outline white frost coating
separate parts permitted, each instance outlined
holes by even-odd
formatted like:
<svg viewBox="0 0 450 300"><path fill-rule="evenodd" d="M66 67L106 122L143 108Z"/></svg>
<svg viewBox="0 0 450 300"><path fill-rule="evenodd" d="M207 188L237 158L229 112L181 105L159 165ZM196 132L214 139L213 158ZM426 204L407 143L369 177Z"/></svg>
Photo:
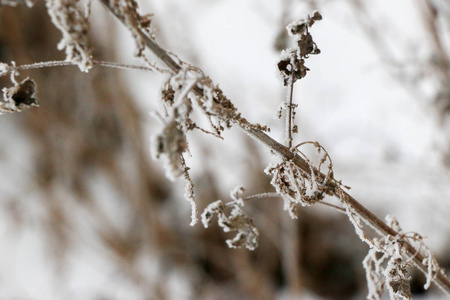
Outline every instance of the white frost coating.
<svg viewBox="0 0 450 300"><path fill-rule="evenodd" d="M0 63L0 77L6 75L10 70L9 65L5 63Z"/></svg>
<svg viewBox="0 0 450 300"><path fill-rule="evenodd" d="M402 232L402 230L399 224L399 223L394 216L390 215L386 215L385 220L389 227L390 227L397 232Z"/></svg>
<svg viewBox="0 0 450 300"><path fill-rule="evenodd" d="M63 36L58 46L59 51L65 49L66 55L66 60L77 64L81 71L88 72L93 65L89 39L88 38L88 33L90 26L85 9L84 0L47 0L46 3L49 15L50 15L52 22L62 34Z"/></svg>
<svg viewBox="0 0 450 300"><path fill-rule="evenodd" d="M440 272L442 272L442 269L440 268L438 263L435 257L434 257L429 249L426 249L426 257L423 262L427 267L426 282L424 286L424 289L428 290L433 280L437 275Z"/></svg>
<svg viewBox="0 0 450 300"><path fill-rule="evenodd" d="M217 201L211 203L206 207L201 216L201 220L204 227L207 228L208 228L211 222L212 217L216 212L217 214L219 210L223 208L223 204L221 200L217 200ZM220 216L218 213L218 217L220 221Z"/></svg>
<svg viewBox="0 0 450 300"><path fill-rule="evenodd" d="M196 202L195 203L194 185L192 181L187 172L185 172L185 178L184 178L186 183L185 188L185 192L184 197L189 203L191 207L191 221L190 226L195 226L198 222L198 212Z"/></svg>
<svg viewBox="0 0 450 300"><path fill-rule="evenodd" d="M380 264L384 261L384 256L377 260L377 249L371 248L363 261L363 266L365 270L368 289L367 299L374 300L381 299L384 289L383 269Z"/></svg>
<svg viewBox="0 0 450 300"><path fill-rule="evenodd" d="M168 179L174 181L183 175L185 171L182 155L187 148L186 138L183 132L178 128L178 124L174 121L173 121L165 125L161 132L152 137L151 144L153 151L151 151L153 159L161 159Z"/></svg>
<svg viewBox="0 0 450 300"><path fill-rule="evenodd" d="M371 248L374 247L374 242L365 235L361 221L362 221L358 214L355 213L353 209L350 205L344 201L343 202L345 206L346 212L346 213L350 221L354 227L356 233L361 240L369 245Z"/></svg>
<svg viewBox="0 0 450 300"><path fill-rule="evenodd" d="M152 150L151 152L154 159L162 160L166 175L169 180L173 181L183 176L186 183L184 197L190 203L191 209L191 221L190 226L194 226L198 222L197 213L197 207L195 202L194 185L188 173L188 169L183 158L183 154L187 148L186 138L184 133L178 126L178 122L172 121L163 128L161 132L152 137L151 142Z"/></svg>

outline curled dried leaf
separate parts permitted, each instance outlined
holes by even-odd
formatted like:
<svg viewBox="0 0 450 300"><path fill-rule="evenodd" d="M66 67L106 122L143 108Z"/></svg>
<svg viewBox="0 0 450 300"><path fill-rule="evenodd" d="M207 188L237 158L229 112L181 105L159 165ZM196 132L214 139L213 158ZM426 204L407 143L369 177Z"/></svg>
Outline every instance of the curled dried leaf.
<svg viewBox="0 0 450 300"><path fill-rule="evenodd" d="M202 214L202 223L206 229L211 223L213 216L217 214L218 220L218 225L222 228L224 232L236 232L235 237L226 241L227 245L231 248L240 248L245 247L250 250L254 250L258 247L259 232L252 220L241 208L241 198L237 197L232 201L225 204L220 200L215 201L207 206ZM244 191L238 187L238 190L234 190L238 193ZM235 192L232 192L233 197L237 195ZM228 209L232 210L227 214Z"/></svg>
<svg viewBox="0 0 450 300"><path fill-rule="evenodd" d="M187 149L187 143L185 134L179 127L177 122L173 121L167 124L166 124L162 131L154 137L153 147L154 158L158 159L163 158L165 165L166 175L169 179L174 180L184 174L185 168L183 165L182 155Z"/></svg>
<svg viewBox="0 0 450 300"><path fill-rule="evenodd" d="M10 88L3 88L3 96L4 102L0 102L0 113L9 112L19 112L25 109L35 106L39 106L37 101L35 97L36 89L36 83L32 79L26 78L21 82Z"/></svg>
<svg viewBox="0 0 450 300"><path fill-rule="evenodd" d="M323 199L326 194L332 194L333 188L331 184L333 180L333 172L331 159L326 151L321 145L316 142L304 142L293 148L295 153L301 155L308 164L310 168L310 172L306 172L300 168L292 161L288 160L284 160L277 164L270 165L266 168L265 173L272 176L271 183L279 194L284 198L284 209L288 211L291 218L296 218L297 206L299 204L303 206L309 206ZM313 144L321 156L318 164L314 165L306 155L301 152L298 147L308 144ZM325 162L328 162L328 171L326 176L322 176L320 172Z"/></svg>
<svg viewBox="0 0 450 300"><path fill-rule="evenodd" d="M297 47L287 49L282 51L280 59L277 65L284 82L285 87L293 80L292 84L297 80L305 77L309 68L305 66L305 61L311 54L315 55L320 53L320 51L309 32L309 28L317 21L323 19L319 12L315 11L312 16L308 16L308 18L299 20L288 25L286 28L289 34L295 38L297 43Z"/></svg>
<svg viewBox="0 0 450 300"><path fill-rule="evenodd" d="M407 300L412 299L412 296L410 286L410 277L406 275L408 274L407 268L408 264L404 262L401 256L399 257L391 258L388 263L385 273L388 290L390 294L390 299L401 300Z"/></svg>

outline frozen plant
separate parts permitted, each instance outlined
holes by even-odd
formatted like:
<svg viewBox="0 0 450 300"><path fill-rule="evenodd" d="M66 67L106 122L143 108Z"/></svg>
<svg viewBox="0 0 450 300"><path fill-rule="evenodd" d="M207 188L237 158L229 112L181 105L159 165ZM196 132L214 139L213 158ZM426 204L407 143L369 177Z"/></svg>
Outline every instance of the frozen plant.
<svg viewBox="0 0 450 300"><path fill-rule="evenodd" d="M331 206L346 213L358 234L372 248L364 262L369 283L369 297L377 300L386 284L392 299L410 299L409 280L405 270L412 264L427 275L426 288L433 282L447 294L450 290L450 280L423 243L421 235L404 233L392 218L384 223L345 191L346 187L334 178L330 156L318 142L306 142L293 146L293 135L299 130L295 124L295 106L293 99L294 83L306 76L309 70L304 64L310 55L321 53L310 34L310 27L322 17L317 11L306 18L290 24L287 28L289 34L295 38L296 46L283 51L278 66L284 85L288 87L287 100L280 114L286 117L286 141L284 145L267 135L268 127L250 123L240 114L232 102L214 82L199 69L185 62L160 47L154 40L154 32L151 28L152 15L142 15L135 0L101 0L105 7L128 28L136 43L136 55L142 58L148 70L156 71L169 76L162 89L162 109L158 115L164 127L153 139L153 154L156 158L164 160L167 174L171 179L182 178L187 182L185 196L192 206L192 226L197 222L197 211L194 199L194 184L189 175L184 156L189 154L188 132L196 129L221 138L221 133L226 129L236 125L253 138L259 141L277 155L277 163L267 168L278 196L284 199L286 209L291 217L295 218L298 207L321 203L326 196L334 196L340 204ZM96 64L117 67L114 63L97 62L93 60L87 34L89 27L90 1L72 0L46 0L47 6L53 22L64 36L59 47L66 50L66 62L48 62L47 66L74 64L86 72ZM219 200L208 205L202 215L202 224L207 228L216 214L219 225L227 232L236 232L236 236L226 242L231 247L245 247L251 250L257 248L258 232L250 217L243 210L244 204L252 197L242 198L243 189L239 188L231 195L232 201L225 203ZM14 102L17 108L23 103L33 106L35 85L29 78L17 84L14 77L21 66L14 67L1 63L0 76L10 73L15 86L11 89L4 89L5 101ZM300 150L307 144L313 144L321 156L317 165ZM153 52L168 69L157 67L155 63L150 63L144 55L145 49ZM210 128L200 128L192 116L194 111L208 120ZM369 225L380 236L371 239L367 237L365 225ZM16 5L19 1L1 1L1 3ZM415 246L414 242L419 242L419 247Z"/></svg>

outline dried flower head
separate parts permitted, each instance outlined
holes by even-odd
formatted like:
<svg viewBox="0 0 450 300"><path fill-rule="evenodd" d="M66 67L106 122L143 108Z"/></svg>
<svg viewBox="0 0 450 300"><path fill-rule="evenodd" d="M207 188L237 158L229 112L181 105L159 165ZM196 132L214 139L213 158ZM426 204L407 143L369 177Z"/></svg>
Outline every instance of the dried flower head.
<svg viewBox="0 0 450 300"><path fill-rule="evenodd" d="M289 34L295 38L297 44L295 48L289 48L282 51L280 59L277 65L284 82L284 85L288 85L290 81L294 82L299 79L304 78L309 70L305 65L305 61L309 56L311 54L319 54L320 50L317 46L309 32L309 28L317 21L323 19L319 12L315 11L312 16L308 16L308 18L299 20L288 25L286 28Z"/></svg>
<svg viewBox="0 0 450 300"><path fill-rule="evenodd" d="M258 247L259 232L250 218L241 208L244 203L239 195L244 191L243 187L239 186L230 194L233 200L225 204L220 200L211 203L207 206L202 214L202 223L206 229L208 228L214 215L217 215L218 219L218 225L226 232L236 232L235 238L226 240L227 245L231 248L240 248L245 247L250 250L254 250ZM227 214L228 209L232 210Z"/></svg>

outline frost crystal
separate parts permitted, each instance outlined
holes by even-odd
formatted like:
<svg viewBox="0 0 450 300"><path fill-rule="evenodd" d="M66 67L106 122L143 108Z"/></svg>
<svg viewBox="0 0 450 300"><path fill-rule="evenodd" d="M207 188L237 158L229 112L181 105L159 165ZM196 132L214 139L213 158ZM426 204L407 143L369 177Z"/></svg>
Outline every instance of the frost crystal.
<svg viewBox="0 0 450 300"><path fill-rule="evenodd" d="M259 232L249 217L241 208L243 204L243 199L237 196L244 191L243 187L238 187L231 193L233 201L229 202L225 204L220 200L215 201L207 206L202 214L202 223L205 228L208 228L214 215L217 215L218 219L218 225L226 232L236 232L235 238L226 240L227 245L231 248L240 248L245 246L247 249L252 250L256 249L258 245ZM226 210L232 208L228 216Z"/></svg>
<svg viewBox="0 0 450 300"><path fill-rule="evenodd" d="M53 23L62 34L63 35L62 39L58 45L58 49L61 50L65 49L66 55L66 60L77 64L81 71L88 72L92 65L92 57L88 35L90 25L88 21L88 10L83 3L86 0L47 0L46 2L49 14Z"/></svg>

